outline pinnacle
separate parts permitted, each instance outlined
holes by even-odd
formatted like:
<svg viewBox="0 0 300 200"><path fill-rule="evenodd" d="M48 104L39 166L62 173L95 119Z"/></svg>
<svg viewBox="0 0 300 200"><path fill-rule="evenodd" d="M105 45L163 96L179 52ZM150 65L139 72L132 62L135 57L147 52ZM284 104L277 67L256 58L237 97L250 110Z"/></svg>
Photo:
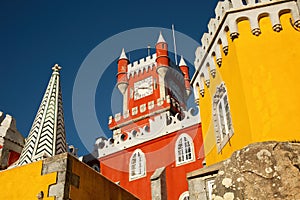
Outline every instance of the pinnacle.
<svg viewBox="0 0 300 200"><path fill-rule="evenodd" d="M50 79L48 85L36 116L31 129L27 138L23 149L18 162L18 165L22 165L30 163L40 159L61 153L67 151L65 142L65 136L64 121L62 105L62 100L60 86L60 78L58 74L61 67L56 63L52 68L53 74ZM56 122L58 126L54 126ZM44 102L50 102L46 104Z"/></svg>
<svg viewBox="0 0 300 200"><path fill-rule="evenodd" d="M119 60L122 59L127 59L128 61L128 59L125 52L124 48L123 47L121 54L119 58Z"/></svg>
<svg viewBox="0 0 300 200"><path fill-rule="evenodd" d="M60 66L57 64L55 64L52 68L53 71L55 72L59 72L61 70L61 66Z"/></svg>
<svg viewBox="0 0 300 200"><path fill-rule="evenodd" d="M160 42L166 43L166 42L163 36L161 30L160 33L157 43L162 43Z"/></svg>
<svg viewBox="0 0 300 200"><path fill-rule="evenodd" d="M187 65L182 55L181 54L181 58L180 61L179 66L187 66Z"/></svg>

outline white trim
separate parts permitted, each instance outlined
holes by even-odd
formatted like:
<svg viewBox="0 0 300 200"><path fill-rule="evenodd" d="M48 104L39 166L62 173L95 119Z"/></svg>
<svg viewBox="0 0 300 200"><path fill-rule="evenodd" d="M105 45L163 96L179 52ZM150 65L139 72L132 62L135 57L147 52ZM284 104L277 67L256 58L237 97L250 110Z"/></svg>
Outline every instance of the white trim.
<svg viewBox="0 0 300 200"><path fill-rule="evenodd" d="M129 167L129 181L135 180L146 176L146 159L144 154L140 149L136 149L132 154L130 158ZM135 175L132 174L133 170L134 170ZM132 168L134 164L135 169ZM137 160L132 160L135 158ZM131 163L134 161L136 163Z"/></svg>
<svg viewBox="0 0 300 200"><path fill-rule="evenodd" d="M209 179L211 180L206 180L206 189L207 187L206 193L207 191L207 196L208 200L212 200L212 196L213 188L215 180L216 179Z"/></svg>
<svg viewBox="0 0 300 200"><path fill-rule="evenodd" d="M197 106L186 111L182 111L184 119L180 119L176 116L179 114L172 116L170 112L163 109L151 112L142 116L117 125L115 130L113 132L113 137L108 139L103 137L97 138L95 142L96 148L98 152L98 158L104 157L138 145L157 138L164 136L191 126L199 124L201 120L199 112L199 107ZM138 130L135 131L131 130L125 131L128 135L128 139L122 141L121 135L118 130L119 126L124 126L133 122L135 122L141 119L145 119L147 117L152 117L149 121L149 129L145 130L143 126ZM153 109L155 105L158 105L153 101L151 101L151 107L148 103L148 109L152 108ZM114 118L110 117L108 122L111 124ZM114 143L109 142L112 139L114 139ZM169 102L168 97L164 102ZM171 98L170 98L171 102L175 101Z"/></svg>
<svg viewBox="0 0 300 200"><path fill-rule="evenodd" d="M189 191L186 191L184 192L180 195L179 200L189 200Z"/></svg>
<svg viewBox="0 0 300 200"><path fill-rule="evenodd" d="M216 138L216 142L218 151L219 154L223 148L232 136L234 132L232 124L232 119L230 111L229 101L228 96L227 89L224 82L222 82L218 87L217 85L216 91L214 95L212 105L213 113L214 129ZM223 127L224 125L225 134L223 134ZM226 106L228 106L228 111L226 111ZM224 100L226 99L226 105L224 101Z"/></svg>
<svg viewBox="0 0 300 200"><path fill-rule="evenodd" d="M194 145L193 140L188 134L184 133L177 138L175 145L175 152L176 166L184 165L185 164L195 161ZM182 155L179 155L179 151L178 151L180 147L179 146L179 142L181 142L183 152L182 153L181 151ZM190 158L186 158L187 154L191 153ZM186 152L185 150L187 149L190 148L190 152ZM185 138L187 143L188 141L188 147L184 140ZM179 159L183 159L184 160L179 160Z"/></svg>

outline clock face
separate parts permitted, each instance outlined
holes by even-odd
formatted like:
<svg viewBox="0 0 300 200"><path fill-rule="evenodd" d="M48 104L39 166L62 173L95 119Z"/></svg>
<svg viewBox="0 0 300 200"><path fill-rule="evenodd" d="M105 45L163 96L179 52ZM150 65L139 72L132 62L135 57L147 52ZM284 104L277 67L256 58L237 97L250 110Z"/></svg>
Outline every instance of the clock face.
<svg viewBox="0 0 300 200"><path fill-rule="evenodd" d="M153 94L153 80L152 76L151 76L147 78L134 83L134 100L137 100L150 95Z"/></svg>

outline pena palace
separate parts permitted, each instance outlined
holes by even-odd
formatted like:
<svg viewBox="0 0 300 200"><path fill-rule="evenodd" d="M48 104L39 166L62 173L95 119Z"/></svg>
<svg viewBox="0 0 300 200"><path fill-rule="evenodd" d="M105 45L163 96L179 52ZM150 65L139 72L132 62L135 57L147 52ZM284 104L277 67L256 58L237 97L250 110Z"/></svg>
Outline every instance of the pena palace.
<svg viewBox="0 0 300 200"><path fill-rule="evenodd" d="M178 64L172 57L162 31L152 36L158 40L155 44L155 53L133 61L129 60L125 47L120 52L116 65L117 73L115 81L122 98L122 112L107 116L110 132L111 138L99 137L95 139L94 151L90 154L78 157L75 147L67 145L63 110L60 72L62 68L57 64L52 67L52 73L28 136L24 138L17 128L15 119L8 114L0 113L0 180L2 184L0 191L0 199L51 199L55 200L98 199L127 200L131 199L152 200L166 200L213 199L214 182L221 164L236 151L252 143L268 141L285 141L300 140L300 102L300 83L297 78L300 71L300 0L225 0L219 1L215 9L215 17L208 22L208 32L203 34L200 45L195 49L194 65L187 63L182 54ZM190 107L187 101L192 99L195 106Z"/></svg>

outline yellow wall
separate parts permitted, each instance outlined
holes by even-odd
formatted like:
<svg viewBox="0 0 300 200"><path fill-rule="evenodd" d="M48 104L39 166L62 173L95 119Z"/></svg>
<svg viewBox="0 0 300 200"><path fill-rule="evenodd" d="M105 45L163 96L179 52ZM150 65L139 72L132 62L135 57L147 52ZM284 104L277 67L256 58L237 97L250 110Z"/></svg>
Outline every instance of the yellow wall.
<svg viewBox="0 0 300 200"><path fill-rule="evenodd" d="M67 153L48 158L45 160L31 163L23 166L10 169L4 171L0 171L0 179L1 183L0 192L0 200L32 200L36 199L39 192L43 191L44 195L43 200L54 200L54 197L48 197L48 191L51 185L57 188L52 188L53 195L58 195L59 198L66 198L74 200L111 200L109 199L118 200L137 200L137 198L119 186L107 179L103 176L74 157ZM41 175L43 171L57 171L57 172ZM42 169L44 161L45 169ZM65 173L68 176L65 178Z"/></svg>
<svg viewBox="0 0 300 200"><path fill-rule="evenodd" d="M104 177L89 167L78 160L73 158L72 161L72 173L77 175L80 177L80 181L79 188L74 187L76 186L71 185L70 190L70 198L73 199L86 200L84 199L92 200L107 199L120 200L124 199L129 200L134 200L138 199L124 189L115 184Z"/></svg>
<svg viewBox="0 0 300 200"><path fill-rule="evenodd" d="M44 191L44 200L54 200L54 197L48 197L48 186L56 183L56 173L53 173L41 176L42 166L42 160L34 163L11 169L0 172L0 180L1 184L0 191L0 199L7 200L32 200L37 199L37 195L40 191Z"/></svg>
<svg viewBox="0 0 300 200"><path fill-rule="evenodd" d="M241 73L242 83L245 91L245 95L249 114L249 120L251 125L252 133L254 141L274 140L273 139L282 141L300 139L300 128L299 124L300 118L299 111L300 113L300 84L299 80L300 52L300 32L296 31L291 25L289 21L291 17L290 14L285 14L280 17L283 29L280 33L274 32L270 27L272 26L269 18L263 18L260 22L262 26L262 35L256 38L250 37L245 34L236 43L237 52L245 51L250 56L251 62L244 53L239 53L239 63L241 67ZM239 28L246 33L247 23L239 23ZM261 48L257 53L255 50L255 42ZM249 38L247 44L246 43L247 38Z"/></svg>
<svg viewBox="0 0 300 200"><path fill-rule="evenodd" d="M206 161L208 165L216 163L229 157L234 151L243 147L251 143L272 140L281 141L296 140L300 140L300 128L299 124L300 120L300 83L298 76L300 69L300 32L296 31L291 25L289 20L291 16L288 12L280 17L283 30L279 33L272 30L272 26L269 17L265 17L260 20L261 35L255 37L251 32L249 21L245 20L238 23L239 37L232 42L228 33L229 51L228 55L222 55L222 66L217 69L216 77L211 79L211 83L209 88L205 87L205 96L200 98L199 104L201 113ZM219 154L217 151L212 115L212 100L216 88L223 80L226 84L234 132L235 133Z"/></svg>

